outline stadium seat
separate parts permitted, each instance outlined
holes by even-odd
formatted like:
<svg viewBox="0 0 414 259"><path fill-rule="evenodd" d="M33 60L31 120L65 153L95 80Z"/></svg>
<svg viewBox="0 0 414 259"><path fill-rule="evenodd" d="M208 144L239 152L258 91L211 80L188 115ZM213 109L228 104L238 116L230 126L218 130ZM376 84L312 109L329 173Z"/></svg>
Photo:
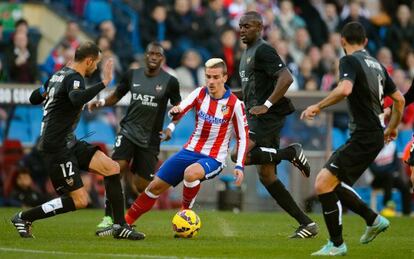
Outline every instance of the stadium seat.
<svg viewBox="0 0 414 259"><path fill-rule="evenodd" d="M112 20L112 12L111 7L108 1L100 0L89 0L86 4L84 10L84 16L86 20L94 24L98 24L106 20Z"/></svg>
<svg viewBox="0 0 414 259"><path fill-rule="evenodd" d="M97 119L98 120L93 120L88 123L87 126L87 131L93 133L92 135L87 138L87 141L92 142L102 142L109 145L112 145L114 141L115 137L115 131L111 125L102 121Z"/></svg>
<svg viewBox="0 0 414 259"><path fill-rule="evenodd" d="M167 147L181 147L187 142L191 135L194 129L195 125L195 117L194 112L190 111L186 116L181 119L176 128L174 132L171 140L162 143L162 146ZM169 123L170 119L166 116L164 122L165 128L168 123Z"/></svg>
<svg viewBox="0 0 414 259"><path fill-rule="evenodd" d="M24 143L28 143L27 144L31 143L32 139L31 132L31 126L29 122L27 121L23 121L16 119L12 119L10 123L10 125L7 138L13 139L17 139Z"/></svg>

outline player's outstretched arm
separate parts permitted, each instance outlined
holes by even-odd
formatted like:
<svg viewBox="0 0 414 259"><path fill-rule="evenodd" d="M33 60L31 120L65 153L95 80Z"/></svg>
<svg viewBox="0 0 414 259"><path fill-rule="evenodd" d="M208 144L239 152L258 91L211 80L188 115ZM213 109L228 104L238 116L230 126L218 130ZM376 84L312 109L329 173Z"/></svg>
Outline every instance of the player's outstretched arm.
<svg viewBox="0 0 414 259"><path fill-rule="evenodd" d="M393 140L397 137L398 131L398 126L402 118L403 113L404 109L405 101L404 97L401 93L401 92L397 90L389 96L393 99L394 103L392 107L391 118L387 128L385 129L384 134L384 139L386 143L387 143Z"/></svg>
<svg viewBox="0 0 414 259"><path fill-rule="evenodd" d="M109 96L106 97L99 100L93 101L88 104L88 108L89 112L90 112L97 109L97 108L107 106L112 106L116 104L120 99L115 92L116 91L112 91Z"/></svg>
<svg viewBox="0 0 414 259"><path fill-rule="evenodd" d="M322 109L330 106L335 104L339 102L352 93L353 84L352 81L348 80L342 80L335 89L330 92L330 94L318 103L310 106L304 111L303 111L301 115L301 119L305 119L312 120L315 116L319 114Z"/></svg>

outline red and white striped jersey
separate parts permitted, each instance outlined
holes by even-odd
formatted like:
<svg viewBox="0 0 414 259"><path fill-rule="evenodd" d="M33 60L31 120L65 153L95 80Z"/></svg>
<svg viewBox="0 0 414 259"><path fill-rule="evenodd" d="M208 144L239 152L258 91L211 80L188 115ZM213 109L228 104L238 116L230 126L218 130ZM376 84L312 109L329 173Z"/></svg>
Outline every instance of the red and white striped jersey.
<svg viewBox="0 0 414 259"><path fill-rule="evenodd" d="M244 167L244 163L247 150L248 136L248 127L243 103L226 87L226 91L224 95L221 99L215 99L209 95L207 87L199 87L192 92L180 103L181 113L174 116L172 120L178 120L194 107L196 115L196 123L195 128L189 140L184 146L185 149L207 155L224 164L228 152L231 135L235 133L238 143L238 147L236 167Z"/></svg>

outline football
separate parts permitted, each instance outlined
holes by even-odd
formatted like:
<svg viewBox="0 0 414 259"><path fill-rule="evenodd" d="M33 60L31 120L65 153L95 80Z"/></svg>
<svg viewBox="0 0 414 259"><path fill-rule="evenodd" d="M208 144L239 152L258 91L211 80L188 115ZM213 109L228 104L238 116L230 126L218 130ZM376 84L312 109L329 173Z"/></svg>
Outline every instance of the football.
<svg viewBox="0 0 414 259"><path fill-rule="evenodd" d="M199 217L194 211L187 209L186 210L182 210L176 213L173 218L172 221L173 230L175 233L175 237L191 238L197 235L201 227L201 222Z"/></svg>

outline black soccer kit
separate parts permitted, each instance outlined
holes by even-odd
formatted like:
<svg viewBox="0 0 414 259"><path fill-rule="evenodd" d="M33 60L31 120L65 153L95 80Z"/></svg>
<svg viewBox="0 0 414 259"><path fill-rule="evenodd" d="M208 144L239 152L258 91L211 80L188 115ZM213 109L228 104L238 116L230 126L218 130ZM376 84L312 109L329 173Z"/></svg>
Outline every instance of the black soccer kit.
<svg viewBox="0 0 414 259"><path fill-rule="evenodd" d="M341 58L339 67L340 73L340 80L350 80L353 84L352 92L347 98L350 117L350 139L343 145L334 152L325 165L325 167L338 177L342 181L352 186L374 160L384 145L384 135L383 131L385 127L384 123L383 100L385 95L390 95L396 91L396 87L383 66L374 58L369 55L365 50L361 50Z"/></svg>
<svg viewBox="0 0 414 259"><path fill-rule="evenodd" d="M120 99L128 92L131 92L131 100L125 116L120 123L121 129L115 140L114 151L112 158L115 160L133 160L131 171L138 174L148 180L152 180L158 158L160 147L160 132L162 129L168 101L173 105L177 105L181 100L178 82L176 78L167 73L162 69L158 75L152 77L146 76L144 67L139 69L133 69L125 73L115 91L116 96Z"/></svg>
<svg viewBox="0 0 414 259"><path fill-rule="evenodd" d="M92 86L86 90L84 80L81 74L70 68L66 67L57 72L49 79L45 85L47 93L47 97L44 104L44 110L41 128L41 133L39 147L47 166L52 183L58 194L62 194L76 190L82 187L83 185L80 175L80 170L88 170L90 161L98 148L83 141L77 141L74 132L80 117L84 104L90 100L101 90L105 87L102 83ZM40 104L44 99L40 94L39 90L35 90L30 98L31 103L36 104ZM81 90L86 91L81 94Z"/></svg>
<svg viewBox="0 0 414 259"><path fill-rule="evenodd" d="M285 116L293 112L294 108L289 98L283 97L269 109L267 113L257 116L249 114L249 110L254 106L263 105L274 90L276 83L278 72L287 68L273 47L262 39L259 40L243 52L240 63L239 72L242 84L243 99L245 104L247 117L249 128L249 136L258 146L279 148L280 132L285 120Z"/></svg>
<svg viewBox="0 0 414 259"><path fill-rule="evenodd" d="M405 102L405 107L406 107L412 103L414 102L414 78L411 85L411 86L408 91L404 94ZM411 166L414 166L414 140L413 143L411 145L410 151L410 155L407 161L404 161ZM413 140L414 138L414 133L413 135Z"/></svg>

